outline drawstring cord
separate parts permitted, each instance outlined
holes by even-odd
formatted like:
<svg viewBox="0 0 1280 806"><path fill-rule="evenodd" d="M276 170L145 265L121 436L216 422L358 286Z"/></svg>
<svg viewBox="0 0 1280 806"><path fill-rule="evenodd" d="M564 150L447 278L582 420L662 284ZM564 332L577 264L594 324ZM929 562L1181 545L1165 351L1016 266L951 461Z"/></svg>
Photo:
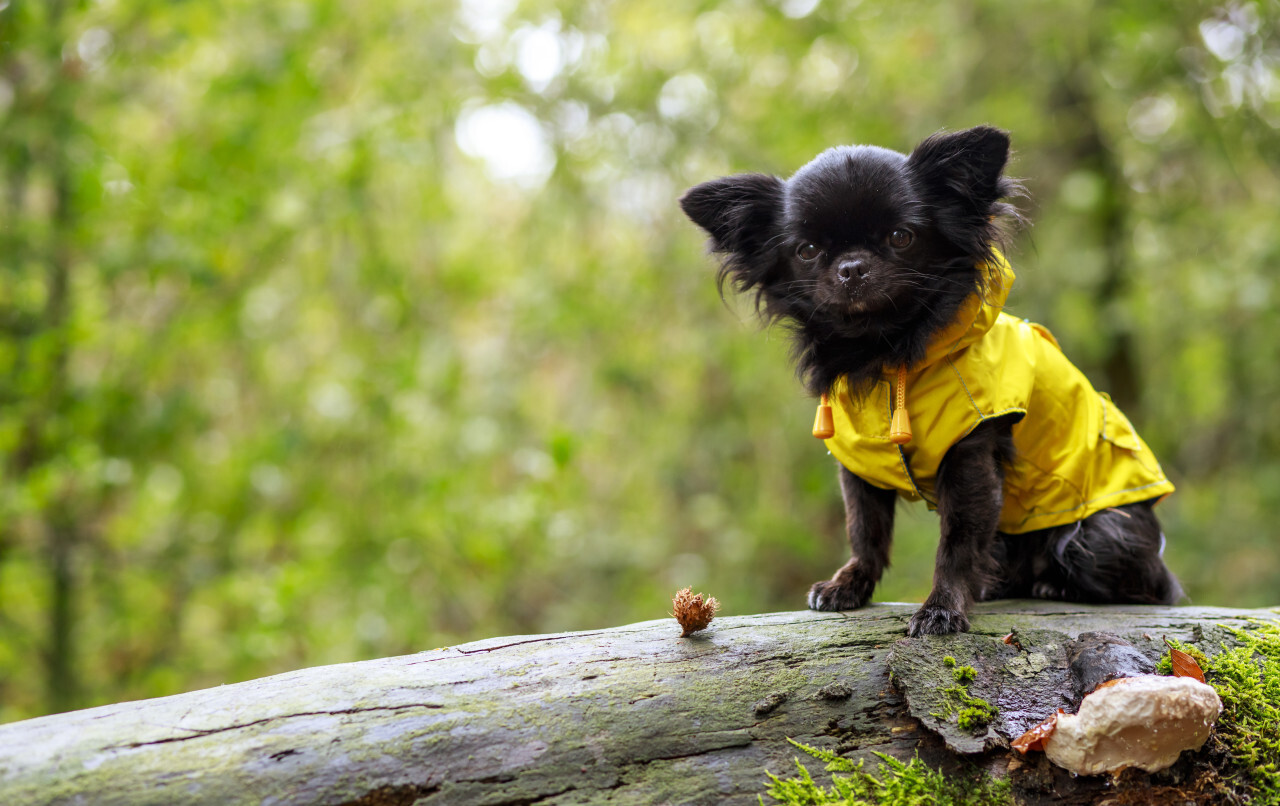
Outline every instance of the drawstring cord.
<svg viewBox="0 0 1280 806"><path fill-rule="evenodd" d="M892 415L890 430L890 441L897 445L904 445L910 442L912 438L912 433L910 421L906 407L906 365L901 365L898 370L897 376L896 405Z"/></svg>
<svg viewBox="0 0 1280 806"><path fill-rule="evenodd" d="M906 407L906 365L901 365L897 372L896 404L892 416L890 428L890 441L897 445L903 445L911 442L912 434L910 422ZM812 433L815 438L826 440L834 436L834 420L828 394L823 392L817 410Z"/></svg>

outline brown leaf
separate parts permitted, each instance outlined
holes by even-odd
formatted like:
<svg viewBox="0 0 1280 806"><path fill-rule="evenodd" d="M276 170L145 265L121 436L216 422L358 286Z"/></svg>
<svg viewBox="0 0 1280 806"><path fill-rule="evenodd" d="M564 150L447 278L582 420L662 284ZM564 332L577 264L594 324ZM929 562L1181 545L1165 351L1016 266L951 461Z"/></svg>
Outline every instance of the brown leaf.
<svg viewBox="0 0 1280 806"><path fill-rule="evenodd" d="M1169 646L1173 675L1179 677L1189 677L1201 683L1206 682L1203 672L1194 658L1187 653L1173 647L1172 643L1166 637L1165 642Z"/></svg>
<svg viewBox="0 0 1280 806"><path fill-rule="evenodd" d="M679 623L684 631L681 637L686 637L695 632L705 629L710 623L719 607L718 601L713 597L704 598L702 594L693 594L691 588L685 588L678 591L673 598L673 610L671 614Z"/></svg>
<svg viewBox="0 0 1280 806"><path fill-rule="evenodd" d="M1018 637L1016 630L1013 630L1002 639L1004 644L1013 646L1018 650L1023 651L1023 648Z"/></svg>
<svg viewBox="0 0 1280 806"><path fill-rule="evenodd" d="M1031 750L1040 751L1044 750L1044 741L1052 735L1056 728L1058 718L1066 712L1059 708L1057 712L1013 741L1011 745L1014 749L1024 754Z"/></svg>

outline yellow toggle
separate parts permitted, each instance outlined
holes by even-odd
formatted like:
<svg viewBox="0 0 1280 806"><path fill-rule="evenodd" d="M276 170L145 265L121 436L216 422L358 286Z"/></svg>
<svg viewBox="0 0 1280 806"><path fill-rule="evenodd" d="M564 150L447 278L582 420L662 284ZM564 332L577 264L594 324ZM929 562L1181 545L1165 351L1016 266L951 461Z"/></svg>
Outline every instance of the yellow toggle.
<svg viewBox="0 0 1280 806"><path fill-rule="evenodd" d="M824 393L821 398L816 414L813 430L813 437L820 439L828 439L834 436L834 422L832 408L829 403L828 395Z"/></svg>

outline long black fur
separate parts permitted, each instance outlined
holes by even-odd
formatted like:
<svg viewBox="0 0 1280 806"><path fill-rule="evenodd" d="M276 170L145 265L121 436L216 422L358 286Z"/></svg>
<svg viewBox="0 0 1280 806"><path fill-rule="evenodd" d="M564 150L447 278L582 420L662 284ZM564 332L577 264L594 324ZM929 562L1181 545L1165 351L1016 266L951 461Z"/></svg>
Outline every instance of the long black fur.
<svg viewBox="0 0 1280 806"><path fill-rule="evenodd" d="M920 361L932 336L951 322L968 296L985 293L989 279L983 268L1023 217L1009 199L1027 195L1021 183L1004 175L1010 144L1006 132L983 126L927 137L908 155L872 146L844 146L825 151L787 180L763 174L745 174L713 180L690 189L680 201L685 213L708 233L711 250L721 256L720 287L753 294L761 317L790 327L797 373L810 393L825 393L843 376L855 395L864 394L885 371ZM949 450L939 469L937 487L941 532L932 593L908 625L910 635L967 630L970 603L999 596L1033 596L1095 602L1173 603L1182 592L1160 557L1164 537L1148 502L1102 512L1076 524L1023 535L1004 535L995 530L1003 500L1003 474L1013 457L1012 418L988 420ZM864 606L889 563L895 494L873 486L840 467L852 558L829 580L814 584L809 594L809 606L825 611Z"/></svg>

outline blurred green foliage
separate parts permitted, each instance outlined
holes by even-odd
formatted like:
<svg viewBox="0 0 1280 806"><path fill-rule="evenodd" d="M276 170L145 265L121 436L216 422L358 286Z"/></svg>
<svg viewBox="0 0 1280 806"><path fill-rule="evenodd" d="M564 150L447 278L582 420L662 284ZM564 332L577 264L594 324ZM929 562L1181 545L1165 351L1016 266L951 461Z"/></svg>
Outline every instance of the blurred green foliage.
<svg viewBox="0 0 1280 806"><path fill-rule="evenodd" d="M1036 224L1011 255L1020 274L1011 309L1049 325L1082 369L1124 404L1180 488L1163 506L1171 562L1197 604L1276 605L1280 578L1280 323L1276 309L1280 186L1280 4L1267 2L752 0L676 5L649 0L174 2L170 0L3 0L0 20L0 720L223 683L303 666L408 652L490 635L593 628L664 616L673 590L690 584L719 598L727 614L802 607L807 586L843 562L842 514L830 459L808 434L813 409L790 374L785 332L760 330L747 302L719 299L700 237L674 204L683 187L735 170L789 173L830 144L869 142L905 150L932 131L989 122L1012 130L1018 154L1011 171L1028 179ZM914 509L900 518L895 563L877 597L920 600L930 583L937 520Z"/></svg>

